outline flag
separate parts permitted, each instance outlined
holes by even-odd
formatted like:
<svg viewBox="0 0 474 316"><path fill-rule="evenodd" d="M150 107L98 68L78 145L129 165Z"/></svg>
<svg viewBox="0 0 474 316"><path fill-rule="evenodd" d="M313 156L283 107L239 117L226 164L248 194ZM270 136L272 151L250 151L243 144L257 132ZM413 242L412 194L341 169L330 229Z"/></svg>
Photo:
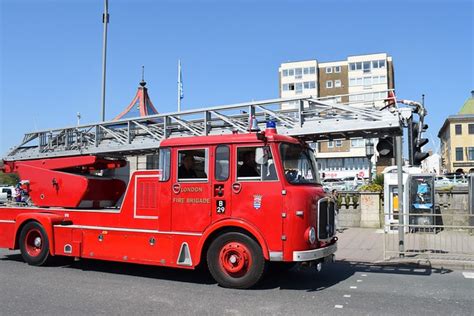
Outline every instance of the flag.
<svg viewBox="0 0 474 316"><path fill-rule="evenodd" d="M183 79L181 67L181 63L179 59L178 68L179 68L178 75L178 81L179 97L181 101L184 97L183 84Z"/></svg>

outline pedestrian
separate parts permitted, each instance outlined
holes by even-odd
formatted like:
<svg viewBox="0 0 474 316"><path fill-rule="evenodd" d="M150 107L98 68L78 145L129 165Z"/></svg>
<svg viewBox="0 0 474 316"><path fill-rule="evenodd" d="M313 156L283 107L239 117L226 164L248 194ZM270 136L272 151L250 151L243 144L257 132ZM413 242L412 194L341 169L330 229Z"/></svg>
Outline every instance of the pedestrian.
<svg viewBox="0 0 474 316"><path fill-rule="evenodd" d="M338 218L339 212L338 201L338 197L339 195L337 190L335 189L334 189L331 191L330 198L333 200L334 204L335 219L335 223L334 224L335 228L334 228L336 232L342 232L343 230L338 228Z"/></svg>
<svg viewBox="0 0 474 316"><path fill-rule="evenodd" d="M17 184L15 188L15 202L20 203L22 200L22 194L20 184Z"/></svg>

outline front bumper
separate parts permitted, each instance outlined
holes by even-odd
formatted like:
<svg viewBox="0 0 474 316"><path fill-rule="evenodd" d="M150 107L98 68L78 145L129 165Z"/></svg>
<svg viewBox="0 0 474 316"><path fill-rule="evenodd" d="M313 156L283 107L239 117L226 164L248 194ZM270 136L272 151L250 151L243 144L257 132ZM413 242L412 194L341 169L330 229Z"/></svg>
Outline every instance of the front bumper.
<svg viewBox="0 0 474 316"><path fill-rule="evenodd" d="M332 244L332 245L322 248L304 251L294 251L293 254L293 261L296 262L308 261L317 260L323 258L324 258L333 254L337 251L337 243Z"/></svg>

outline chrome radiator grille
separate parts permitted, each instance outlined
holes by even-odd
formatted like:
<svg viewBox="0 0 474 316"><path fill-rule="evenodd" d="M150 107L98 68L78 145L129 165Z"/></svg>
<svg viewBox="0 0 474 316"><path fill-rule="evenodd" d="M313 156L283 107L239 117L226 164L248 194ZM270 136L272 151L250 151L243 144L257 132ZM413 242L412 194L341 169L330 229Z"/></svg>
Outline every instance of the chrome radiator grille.
<svg viewBox="0 0 474 316"><path fill-rule="evenodd" d="M318 201L317 235L319 240L327 240L331 238L335 235L335 213L336 209L334 201L328 198L324 198Z"/></svg>

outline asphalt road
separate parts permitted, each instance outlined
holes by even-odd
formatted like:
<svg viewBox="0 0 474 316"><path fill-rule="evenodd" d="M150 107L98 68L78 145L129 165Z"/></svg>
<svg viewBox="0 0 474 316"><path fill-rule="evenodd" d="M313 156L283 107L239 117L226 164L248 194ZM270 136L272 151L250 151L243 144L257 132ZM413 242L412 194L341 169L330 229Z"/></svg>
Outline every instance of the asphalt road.
<svg viewBox="0 0 474 316"><path fill-rule="evenodd" d="M129 314L230 315L254 315L269 314L292 315L323 315L327 314L374 315L404 314L423 315L474 315L474 279L467 278L462 271L434 270L427 268L378 266L340 262L326 266L320 274L308 269L296 269L282 275L270 275L254 290L233 290L219 287L206 273L91 260L83 260L72 264L47 267L31 267L24 263L18 252L0 250L0 315L45 315L113 314L122 315Z"/></svg>

